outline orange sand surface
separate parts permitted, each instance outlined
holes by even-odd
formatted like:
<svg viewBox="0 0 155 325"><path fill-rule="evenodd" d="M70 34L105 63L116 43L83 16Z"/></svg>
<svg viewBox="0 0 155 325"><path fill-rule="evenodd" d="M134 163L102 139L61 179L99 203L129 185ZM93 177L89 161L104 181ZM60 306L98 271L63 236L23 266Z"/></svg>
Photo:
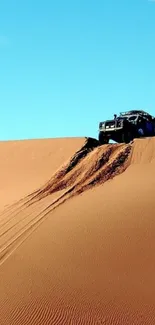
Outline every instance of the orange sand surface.
<svg viewBox="0 0 155 325"><path fill-rule="evenodd" d="M100 146L97 140L89 138L68 138L64 139L50 139L0 142L0 282L0 325L79 325L89 324L102 325L155 325L155 187L155 138L139 139L130 144L111 144Z"/></svg>

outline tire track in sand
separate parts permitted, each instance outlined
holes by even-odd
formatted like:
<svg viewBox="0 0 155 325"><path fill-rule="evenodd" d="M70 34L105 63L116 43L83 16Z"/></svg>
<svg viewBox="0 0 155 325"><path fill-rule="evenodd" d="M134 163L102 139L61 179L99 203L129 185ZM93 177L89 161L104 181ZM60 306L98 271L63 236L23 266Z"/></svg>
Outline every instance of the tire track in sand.
<svg viewBox="0 0 155 325"><path fill-rule="evenodd" d="M3 263L6 258L40 225L40 223L44 221L49 212L56 208L70 198L96 186L102 184L123 172L128 166L130 162L130 154L132 146L131 144L112 144L100 146L96 140L88 138L82 148L76 152L74 156L56 172L46 184L36 191L20 201L1 214L0 231L0 263Z"/></svg>

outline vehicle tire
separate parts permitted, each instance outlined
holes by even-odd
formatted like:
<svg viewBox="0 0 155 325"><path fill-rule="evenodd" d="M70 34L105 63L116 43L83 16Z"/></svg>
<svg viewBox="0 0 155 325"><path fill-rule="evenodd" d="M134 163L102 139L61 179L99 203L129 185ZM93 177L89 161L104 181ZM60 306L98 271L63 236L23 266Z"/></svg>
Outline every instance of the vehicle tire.
<svg viewBox="0 0 155 325"><path fill-rule="evenodd" d="M100 144L108 144L109 142L109 138L104 135L103 132L99 132L98 141L99 139Z"/></svg>
<svg viewBox="0 0 155 325"><path fill-rule="evenodd" d="M122 135L122 142L125 143L129 143L133 140L133 136L131 132L129 131L127 132L123 132Z"/></svg>

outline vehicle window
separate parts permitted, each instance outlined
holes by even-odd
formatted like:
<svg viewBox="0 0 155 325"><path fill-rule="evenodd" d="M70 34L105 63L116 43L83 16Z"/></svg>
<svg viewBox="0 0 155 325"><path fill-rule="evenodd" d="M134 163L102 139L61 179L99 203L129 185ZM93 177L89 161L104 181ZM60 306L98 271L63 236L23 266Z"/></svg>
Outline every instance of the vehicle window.
<svg viewBox="0 0 155 325"><path fill-rule="evenodd" d="M132 116L127 119L131 121L132 121L136 120L137 116Z"/></svg>

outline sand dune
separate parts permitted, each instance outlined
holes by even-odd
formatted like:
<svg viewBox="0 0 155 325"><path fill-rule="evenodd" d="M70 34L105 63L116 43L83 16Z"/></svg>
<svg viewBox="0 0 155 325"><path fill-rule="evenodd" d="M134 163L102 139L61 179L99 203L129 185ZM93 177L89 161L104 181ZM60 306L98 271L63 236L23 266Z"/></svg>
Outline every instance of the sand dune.
<svg viewBox="0 0 155 325"><path fill-rule="evenodd" d="M155 286L154 282L155 266L154 250L155 246L155 202L154 197L155 179L154 175L155 165L155 138L136 140L130 145L116 144L101 146L93 139L72 139L42 140L0 143L2 161L0 170L2 179L1 190L1 201L0 228L0 293L1 303L0 324L11 325L77 324L132 325L155 324ZM31 159L33 152L35 159Z"/></svg>

